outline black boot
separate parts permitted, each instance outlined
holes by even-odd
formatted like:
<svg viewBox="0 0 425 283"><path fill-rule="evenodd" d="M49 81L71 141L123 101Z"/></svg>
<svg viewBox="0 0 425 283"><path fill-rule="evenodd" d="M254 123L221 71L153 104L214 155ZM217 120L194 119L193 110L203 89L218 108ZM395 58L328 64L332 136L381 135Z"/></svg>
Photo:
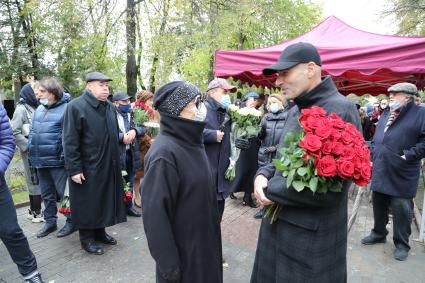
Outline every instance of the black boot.
<svg viewBox="0 0 425 283"><path fill-rule="evenodd" d="M71 234L76 231L74 228L73 224L69 222L66 222L64 226L58 231L57 236L59 238L67 236Z"/></svg>
<svg viewBox="0 0 425 283"><path fill-rule="evenodd" d="M245 194L243 198L243 201L242 205L244 206L248 206L252 208L256 208L257 206L257 205L253 200L251 194Z"/></svg>

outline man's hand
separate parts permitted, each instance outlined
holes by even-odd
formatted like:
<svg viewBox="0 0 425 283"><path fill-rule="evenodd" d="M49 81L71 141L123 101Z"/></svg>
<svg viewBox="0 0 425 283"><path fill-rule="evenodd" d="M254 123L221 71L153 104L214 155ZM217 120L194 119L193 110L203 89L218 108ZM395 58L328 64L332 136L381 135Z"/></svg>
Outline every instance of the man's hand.
<svg viewBox="0 0 425 283"><path fill-rule="evenodd" d="M72 181L79 184L83 184L82 183L85 179L84 175L82 174L84 173L80 173L78 174L77 174L71 177Z"/></svg>
<svg viewBox="0 0 425 283"><path fill-rule="evenodd" d="M126 133L130 138L132 142L133 140L136 136L137 133L135 129L133 129L128 132Z"/></svg>
<svg viewBox="0 0 425 283"><path fill-rule="evenodd" d="M123 139L123 143L127 145L131 144L136 136L136 131L133 129L128 132L124 134Z"/></svg>
<svg viewBox="0 0 425 283"><path fill-rule="evenodd" d="M221 143L224 136L224 132L223 132L219 130L215 131L217 132L217 143Z"/></svg>
<svg viewBox="0 0 425 283"><path fill-rule="evenodd" d="M259 201L261 205L265 206L273 204L273 202L267 198L266 197L264 191L265 188L267 188L268 182L267 178L266 177L262 175L258 175L255 179L254 184L254 193L257 200L258 201Z"/></svg>

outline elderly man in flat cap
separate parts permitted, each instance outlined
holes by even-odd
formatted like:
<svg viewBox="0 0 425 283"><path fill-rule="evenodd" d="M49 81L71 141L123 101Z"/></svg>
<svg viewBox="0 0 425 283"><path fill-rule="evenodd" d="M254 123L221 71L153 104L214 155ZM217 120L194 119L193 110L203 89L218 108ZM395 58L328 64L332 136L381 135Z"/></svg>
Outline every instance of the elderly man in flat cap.
<svg viewBox="0 0 425 283"><path fill-rule="evenodd" d="M368 245L386 242L389 207L391 206L393 217L393 240L395 245L394 258L401 261L406 260L410 249L409 242L413 212L413 199L416 195L420 173L421 159L425 157L425 108L416 105L414 101L418 94L416 86L410 83L398 83L388 89L390 99L389 108L383 112L376 129L372 144L372 156L373 166L371 187L373 194L374 227L369 235L361 240L363 244Z"/></svg>
<svg viewBox="0 0 425 283"><path fill-rule="evenodd" d="M257 248L251 283L306 282L316 282L337 283L346 282L347 268L346 260L347 240L347 194L351 181L345 181L341 192L313 193L309 190L298 192L293 187L286 187L286 180L272 162L258 169L254 185L256 198L262 205L266 206L275 202L282 205L282 209L278 215L275 223L270 224L270 217L263 218ZM299 133L301 129L299 121L300 110L320 105L327 113L336 113L347 122L351 123L359 129L361 128L359 117L356 107L352 102L339 93L330 76L321 78L321 58L316 48L308 43L300 42L288 46L281 54L277 63L263 69L263 75L277 74L275 85L283 91L288 99L294 99L295 106L289 109L281 131L281 141L278 148L286 146L284 142L284 137L291 132ZM276 158L280 158L279 151Z"/></svg>
<svg viewBox="0 0 425 283"><path fill-rule="evenodd" d="M87 83L85 93L69 103L64 116L63 140L65 160L65 166L71 179L69 183L70 195L70 204L73 217L74 227L79 230L80 238L83 249L92 254L100 255L105 252L98 242L108 245L116 245L116 240L105 232L105 228L126 221L124 198L120 161L118 125L114 107L107 99L109 95L109 84L110 78L98 72L87 73L86 79Z"/></svg>

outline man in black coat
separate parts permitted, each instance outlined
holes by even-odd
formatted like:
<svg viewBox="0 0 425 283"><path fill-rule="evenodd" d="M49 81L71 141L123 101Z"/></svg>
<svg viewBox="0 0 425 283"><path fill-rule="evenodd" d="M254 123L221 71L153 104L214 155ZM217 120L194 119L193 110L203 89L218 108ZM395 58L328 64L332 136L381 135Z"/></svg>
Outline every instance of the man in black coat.
<svg viewBox="0 0 425 283"><path fill-rule="evenodd" d="M329 192L325 194L317 193L313 194L310 190L296 191L291 187L286 188L286 180L272 163L259 169L254 183L256 198L265 206L277 202L283 207L275 223L271 224L269 217L263 219L260 232L251 282L271 283L284 282L316 282L337 283L346 282L347 214L347 193L351 182L346 180L343 184L342 192L338 193ZM330 77L321 78L321 63L320 56L313 45L301 42L289 46L283 51L277 63L263 70L263 74L267 75L277 73L276 86L281 88L286 95L287 99L293 99L296 105L288 111L288 116L285 122L282 139L290 132L297 132L301 130L298 119L300 114L300 110L314 106L321 106L328 114L336 113L344 120L353 124L360 130L359 116L354 104L339 93ZM285 146L282 140L281 146Z"/></svg>
<svg viewBox="0 0 425 283"><path fill-rule="evenodd" d="M195 86L187 82L175 81L162 86L156 93L154 97L154 105L161 115L160 133L150 148L145 158L144 178L141 187L144 227L150 251L156 263L156 272L157 282L204 283L222 283L221 245L220 226L215 189L203 143L202 135L205 124L206 109L202 101L202 94Z"/></svg>
<svg viewBox="0 0 425 283"><path fill-rule="evenodd" d="M420 173L421 159L425 157L425 108L416 105L414 99L418 94L416 86L410 83L398 83L388 89L390 99L389 108L383 112L377 126L372 143L372 156L373 166L371 187L373 194L374 227L369 235L362 240L362 244L369 245L379 243L385 243L388 232L386 226L388 222L389 205L392 209L393 219L393 240L395 245L394 258L401 261L406 260L410 249L409 240L411 233L411 225L413 214L413 199L416 195Z"/></svg>
<svg viewBox="0 0 425 283"><path fill-rule="evenodd" d="M103 249L95 241L110 245L116 245L116 240L105 232L105 228L126 221L124 201L123 182L121 172L118 135L118 126L114 106L107 99L109 95L109 84L110 78L98 72L93 72L86 75L87 84L85 93L69 103L64 116L63 140L65 160L65 166L69 176L70 202L74 226L79 232L82 246L87 252L99 255L104 253Z"/></svg>
<svg viewBox="0 0 425 283"><path fill-rule="evenodd" d="M205 121L206 124L203 133L205 148L212 174L214 185L216 188L219 212L221 218L224 212L225 200L229 195L231 191L231 182L225 179L225 173L230 163L229 158L231 153L230 146L230 138L231 122L227 110L231 103L229 92L234 92L238 89L230 84L224 79L218 78L211 81L208 86L207 91L208 96L205 105L207 109L207 115Z"/></svg>

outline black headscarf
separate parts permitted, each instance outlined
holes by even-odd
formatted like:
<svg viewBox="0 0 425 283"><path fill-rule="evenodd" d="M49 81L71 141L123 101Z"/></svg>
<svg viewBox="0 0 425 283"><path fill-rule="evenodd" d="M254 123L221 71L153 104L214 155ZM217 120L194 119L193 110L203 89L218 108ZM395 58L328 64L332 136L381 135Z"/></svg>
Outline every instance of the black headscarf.
<svg viewBox="0 0 425 283"><path fill-rule="evenodd" d="M39 104L39 103L32 88L30 84L29 83L25 85L21 89L19 97L27 104L34 108L37 108Z"/></svg>

